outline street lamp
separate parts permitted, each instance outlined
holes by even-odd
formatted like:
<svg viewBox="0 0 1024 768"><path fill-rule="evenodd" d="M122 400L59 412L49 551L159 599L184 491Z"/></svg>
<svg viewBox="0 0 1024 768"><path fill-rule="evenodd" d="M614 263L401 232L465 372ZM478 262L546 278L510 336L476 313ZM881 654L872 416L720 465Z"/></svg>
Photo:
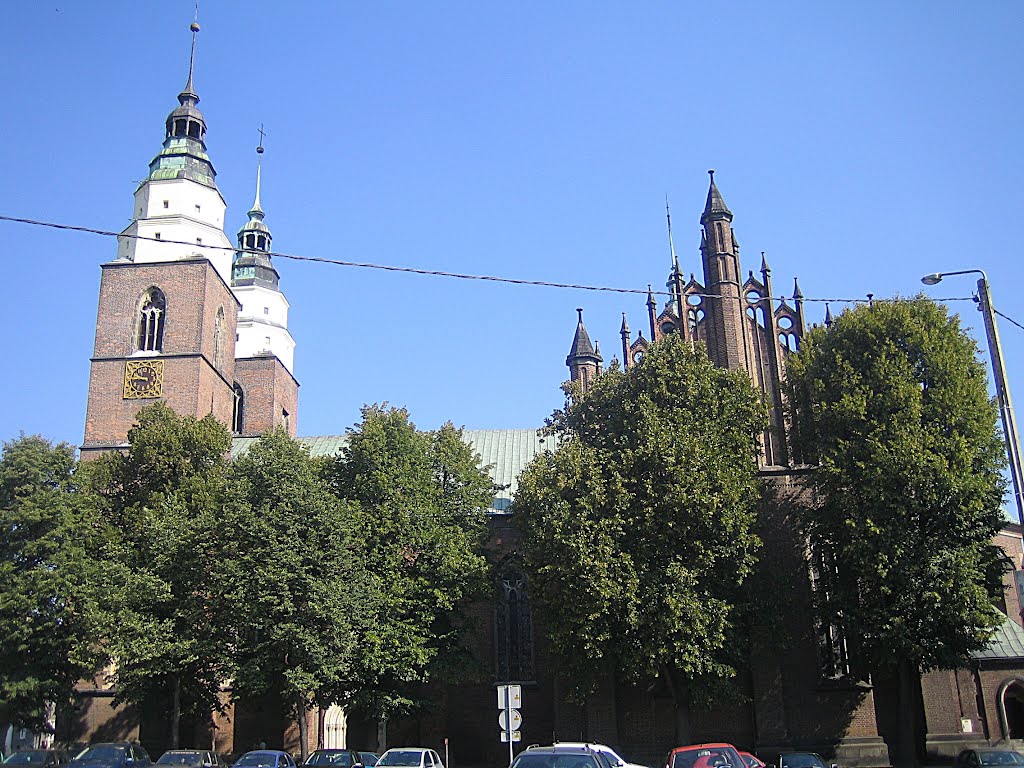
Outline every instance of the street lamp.
<svg viewBox="0 0 1024 768"><path fill-rule="evenodd" d="M932 273L921 278L922 282L927 285L935 285L948 276L968 274L977 274L982 276L977 280L979 308L983 315L994 377L996 396L1002 421L1004 436L1018 514L1018 520L1024 527L1024 498L1021 493L1024 480L1022 475L1020 447L1002 351L1000 343L987 275L983 270L971 269L958 271Z"/></svg>

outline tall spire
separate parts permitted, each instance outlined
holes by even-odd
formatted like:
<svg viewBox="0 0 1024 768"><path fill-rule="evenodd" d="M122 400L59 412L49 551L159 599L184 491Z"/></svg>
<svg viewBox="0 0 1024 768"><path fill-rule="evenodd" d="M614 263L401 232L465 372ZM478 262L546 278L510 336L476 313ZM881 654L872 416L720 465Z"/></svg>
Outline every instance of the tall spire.
<svg viewBox="0 0 1024 768"><path fill-rule="evenodd" d="M665 201L668 239L673 270L675 274L680 272L678 259L674 247L669 201L666 193L666 197Z"/></svg>
<svg viewBox="0 0 1024 768"><path fill-rule="evenodd" d="M199 23L195 19L190 26L192 34L192 38L188 79L184 90L179 97L180 100L182 96L191 96L196 102L199 99L194 90L193 79L197 33L200 29ZM196 17L198 13L198 5L197 3Z"/></svg>
<svg viewBox="0 0 1024 768"><path fill-rule="evenodd" d="M724 218L731 222L733 215L726 205L714 181L714 169L709 169L710 184L705 209L701 218L702 225L710 218Z"/></svg>
<svg viewBox="0 0 1024 768"><path fill-rule="evenodd" d="M263 141L265 134L261 125L259 130L260 142L256 149L257 161L256 191L252 209L248 213L248 220L239 231L237 236L238 248L232 268L232 286L258 285L275 290L279 290L279 274L273 265L271 257L272 245L272 234L264 219L265 215L260 203L262 156L264 152Z"/></svg>
<svg viewBox="0 0 1024 768"><path fill-rule="evenodd" d="M261 181L261 166L262 156L264 152L263 139L265 135L262 124L259 129L260 137L260 141L256 150L258 158L257 163L256 191L253 206L249 213L250 219L258 216L259 220L263 218L264 214L262 210L260 201Z"/></svg>

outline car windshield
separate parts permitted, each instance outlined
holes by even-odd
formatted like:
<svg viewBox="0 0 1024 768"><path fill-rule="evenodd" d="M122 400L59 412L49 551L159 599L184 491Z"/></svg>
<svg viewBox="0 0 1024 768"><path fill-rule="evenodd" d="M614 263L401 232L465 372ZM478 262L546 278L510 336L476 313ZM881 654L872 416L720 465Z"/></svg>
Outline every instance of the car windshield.
<svg viewBox="0 0 1024 768"><path fill-rule="evenodd" d="M165 752L156 763L167 765L196 766L203 765L205 756L203 752L185 751L179 751L175 752Z"/></svg>
<svg viewBox="0 0 1024 768"><path fill-rule="evenodd" d="M782 768L825 768L823 762L817 755L808 753L796 753L782 756Z"/></svg>
<svg viewBox="0 0 1024 768"><path fill-rule="evenodd" d="M246 754L233 764L236 766L250 766L256 768L273 768L277 763L277 756L275 753L261 752L251 752Z"/></svg>
<svg viewBox="0 0 1024 768"><path fill-rule="evenodd" d="M596 757L592 754L568 753L537 753L523 752L514 761L511 768L602 768Z"/></svg>
<svg viewBox="0 0 1024 768"><path fill-rule="evenodd" d="M46 763L46 752L35 750L27 750L29 751L16 752L9 756L3 763L11 765L21 764L19 765L35 764L40 765Z"/></svg>
<svg viewBox="0 0 1024 768"><path fill-rule="evenodd" d="M415 750L389 750L378 761L377 766L420 766L421 762L422 752Z"/></svg>
<svg viewBox="0 0 1024 768"><path fill-rule="evenodd" d="M98 745L88 748L78 755L76 760L85 761L114 761L121 760L126 751L126 747L121 745Z"/></svg>
<svg viewBox="0 0 1024 768"><path fill-rule="evenodd" d="M368 768L376 765L379 759L379 758L376 754L369 752L359 752L360 759Z"/></svg>
<svg viewBox="0 0 1024 768"><path fill-rule="evenodd" d="M689 749L675 754L673 761L672 768L717 768L727 766L734 768L743 768L744 763L735 750L727 746L721 747L711 747L696 749Z"/></svg>
<svg viewBox="0 0 1024 768"><path fill-rule="evenodd" d="M348 767L354 764L351 754L348 750L318 750L310 754L304 765L330 765Z"/></svg>
<svg viewBox="0 0 1024 768"><path fill-rule="evenodd" d="M1007 751L984 751L977 753L982 766L999 765L1024 765L1024 757L1019 752L1006 750Z"/></svg>

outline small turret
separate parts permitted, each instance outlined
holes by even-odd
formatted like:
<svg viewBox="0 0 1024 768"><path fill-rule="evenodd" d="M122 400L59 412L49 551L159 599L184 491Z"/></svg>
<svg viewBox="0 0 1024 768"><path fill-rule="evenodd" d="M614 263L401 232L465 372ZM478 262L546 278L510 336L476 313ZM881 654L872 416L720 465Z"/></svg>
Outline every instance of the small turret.
<svg viewBox="0 0 1024 768"><path fill-rule="evenodd" d="M585 394L588 390L592 382L600 372L603 359L592 343L584 325L582 317L583 309L577 307L578 323L570 352L566 359L566 364L569 368L571 380L579 383L581 392Z"/></svg>

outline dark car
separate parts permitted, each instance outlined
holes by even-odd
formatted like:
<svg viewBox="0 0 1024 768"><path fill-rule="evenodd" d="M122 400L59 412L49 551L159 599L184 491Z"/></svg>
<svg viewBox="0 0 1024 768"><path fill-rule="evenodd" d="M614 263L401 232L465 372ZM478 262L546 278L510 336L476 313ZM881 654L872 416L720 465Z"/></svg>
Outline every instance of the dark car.
<svg viewBox="0 0 1024 768"><path fill-rule="evenodd" d="M779 760L779 768L838 768L834 764L830 767L818 753L808 752L795 752L780 755Z"/></svg>
<svg viewBox="0 0 1024 768"><path fill-rule="evenodd" d="M961 751L954 764L954 768L979 768L985 766L1024 766L1024 755L1014 750L1000 749L973 749Z"/></svg>
<svg viewBox="0 0 1024 768"><path fill-rule="evenodd" d="M153 764L149 755L140 745L128 743L100 743L89 746L67 764L68 768L147 768Z"/></svg>
<svg viewBox="0 0 1024 768"><path fill-rule="evenodd" d="M245 753L233 764L237 768L296 768L295 762L289 753L278 750L256 750Z"/></svg>
<svg viewBox="0 0 1024 768"><path fill-rule="evenodd" d="M168 750L158 759L155 765L180 766L191 768L227 768L225 761L218 753L211 750Z"/></svg>
<svg viewBox="0 0 1024 768"><path fill-rule="evenodd" d="M308 756L303 765L310 766L335 766L339 768L363 768L364 763L358 752L344 748L334 748L316 750Z"/></svg>
<svg viewBox="0 0 1024 768"><path fill-rule="evenodd" d="M377 754L372 752L360 751L359 754L361 762L364 764L365 768L372 768L376 765L380 758Z"/></svg>
<svg viewBox="0 0 1024 768"><path fill-rule="evenodd" d="M535 746L527 748L518 754L511 764L509 768L611 768L611 764L607 757L587 747L568 747L564 745L556 746Z"/></svg>
<svg viewBox="0 0 1024 768"><path fill-rule="evenodd" d="M41 750L24 750L13 753L3 761L4 765L38 766L40 768L58 768L65 765L68 761L68 754L62 750Z"/></svg>

